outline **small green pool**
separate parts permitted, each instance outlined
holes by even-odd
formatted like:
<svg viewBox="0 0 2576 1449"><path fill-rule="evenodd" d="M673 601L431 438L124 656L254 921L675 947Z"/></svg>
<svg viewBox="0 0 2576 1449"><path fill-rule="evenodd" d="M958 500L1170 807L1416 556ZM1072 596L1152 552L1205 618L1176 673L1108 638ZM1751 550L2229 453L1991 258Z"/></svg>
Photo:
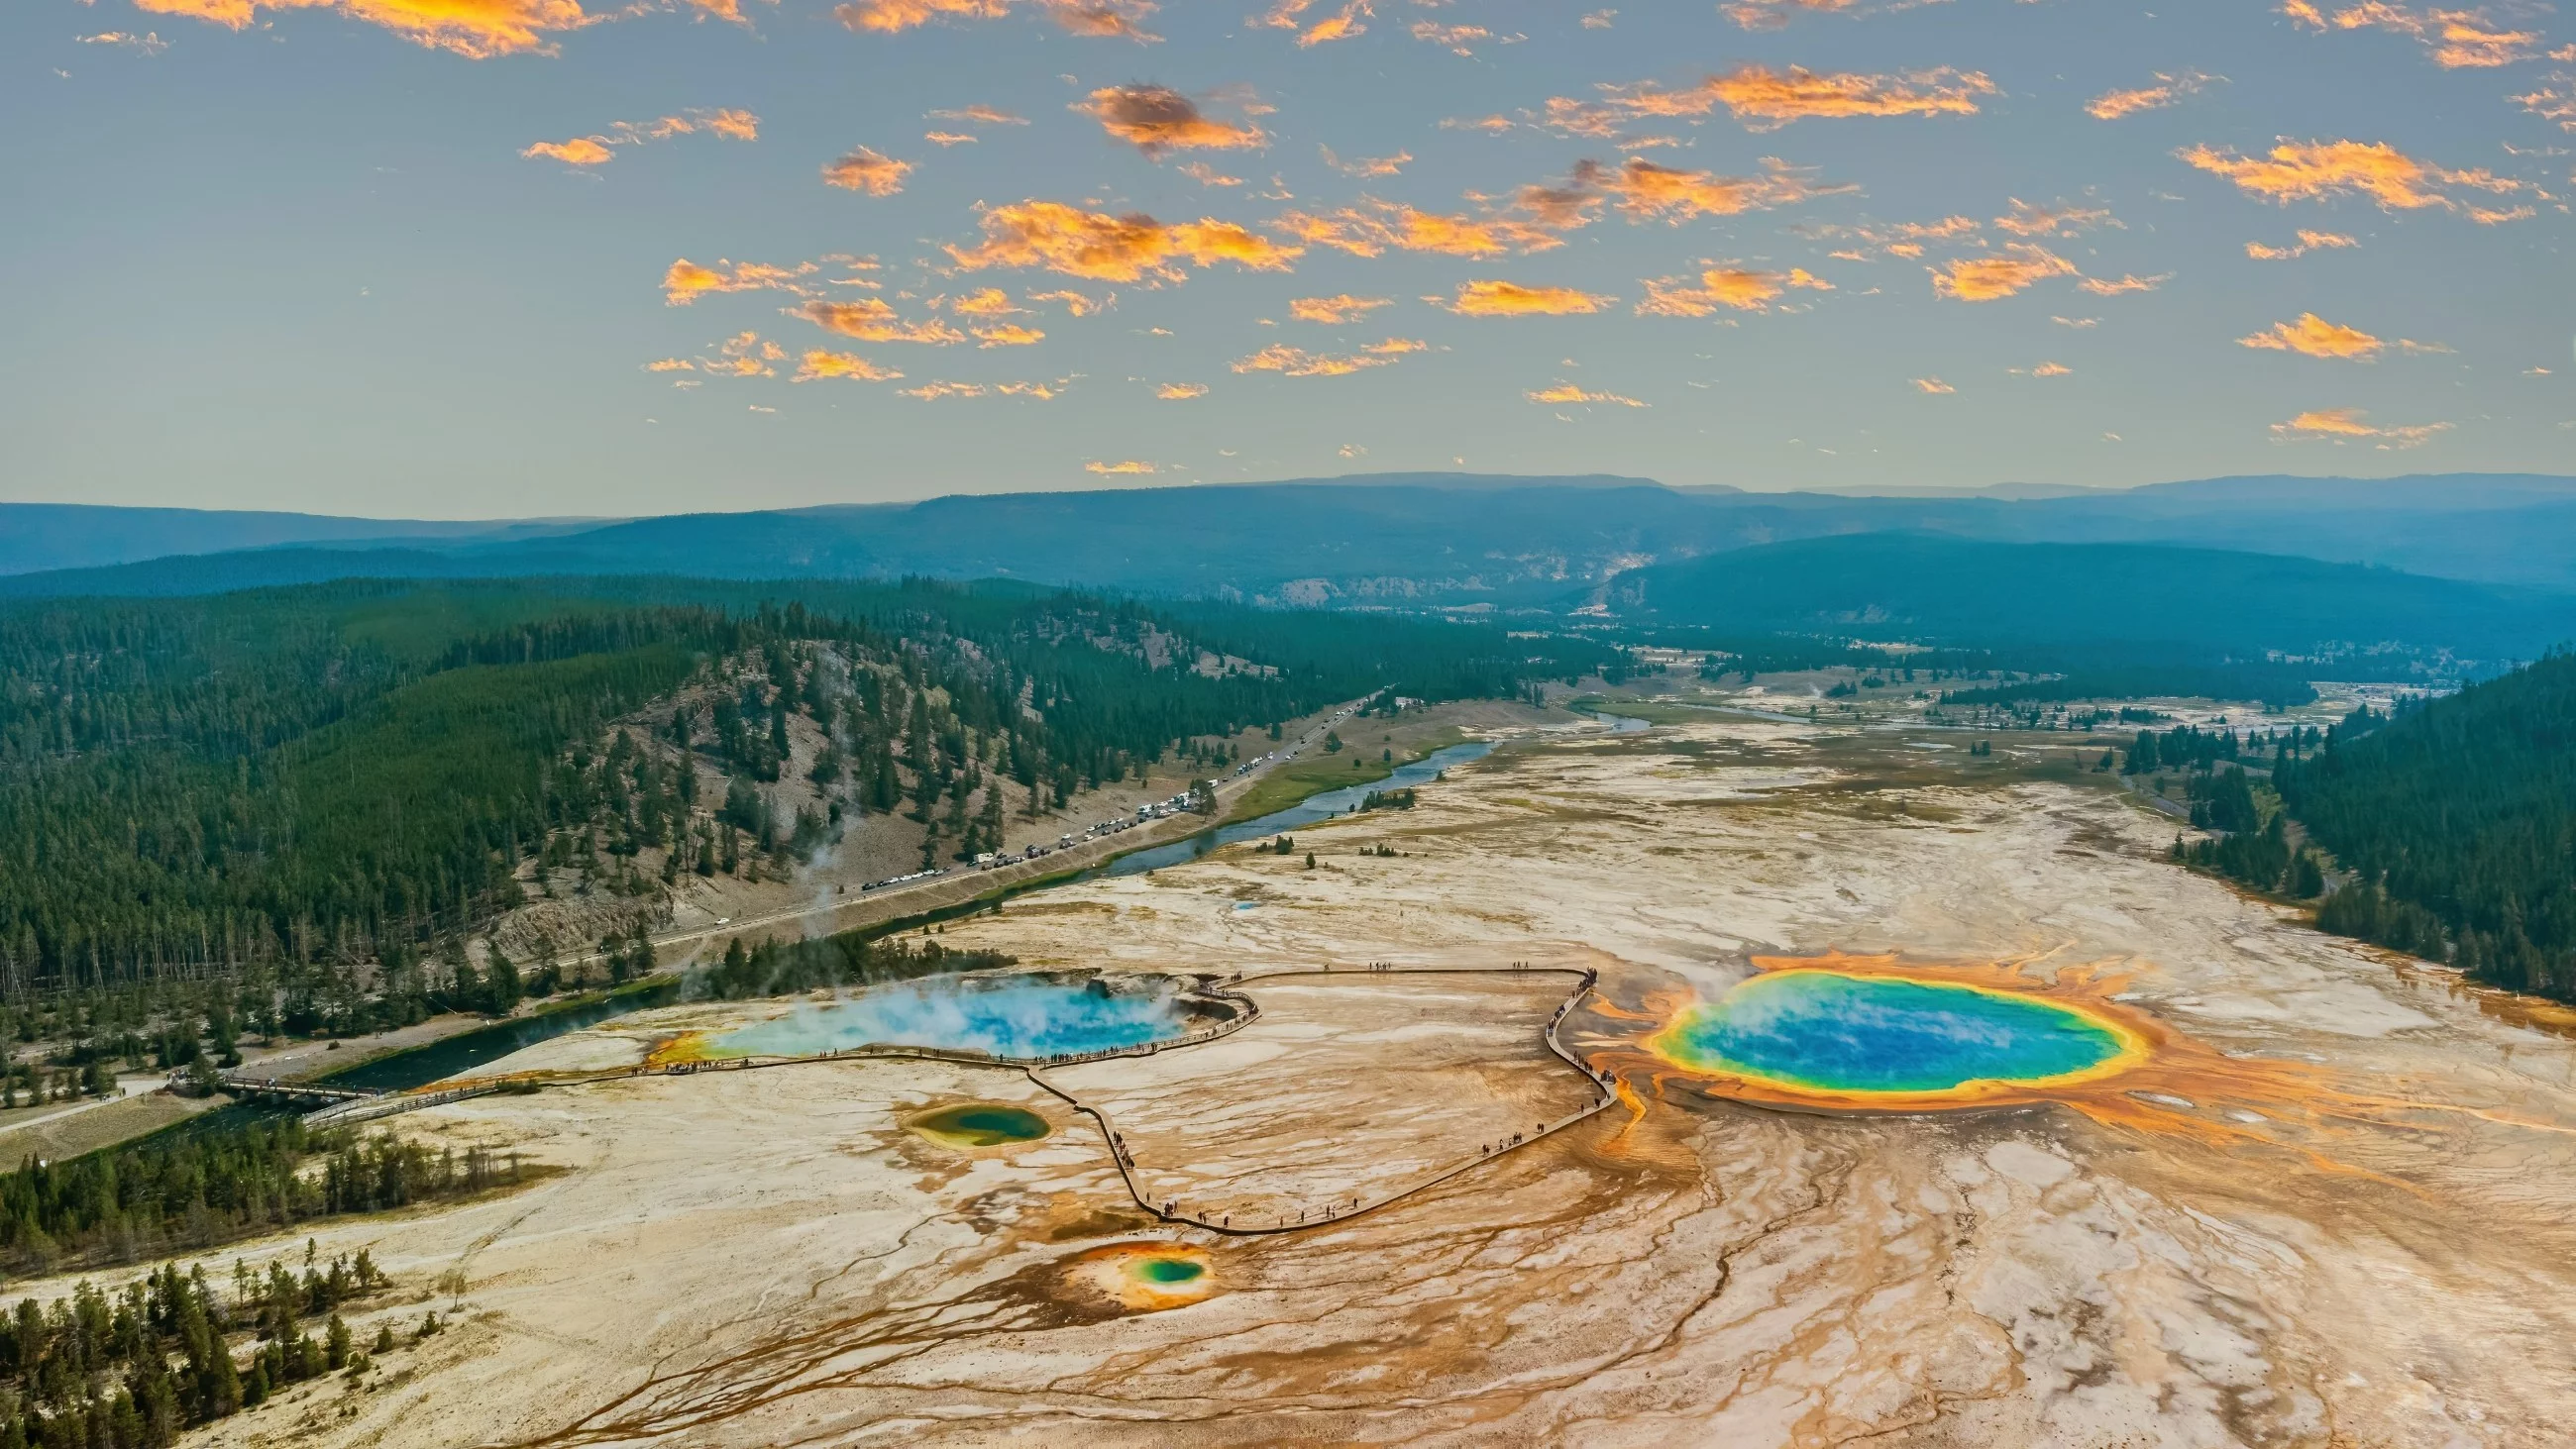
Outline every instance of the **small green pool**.
<svg viewBox="0 0 2576 1449"><path fill-rule="evenodd" d="M1052 1129L1044 1117L1023 1107L989 1103L963 1103L935 1109L913 1116L906 1125L915 1133L948 1147L983 1148L1035 1141L1049 1136Z"/></svg>
<svg viewBox="0 0 2576 1449"><path fill-rule="evenodd" d="M1154 1256L1138 1258L1130 1264L1129 1273L1144 1282L1159 1286L1166 1286L1190 1283L1204 1276L1207 1270L1204 1264L1187 1258Z"/></svg>

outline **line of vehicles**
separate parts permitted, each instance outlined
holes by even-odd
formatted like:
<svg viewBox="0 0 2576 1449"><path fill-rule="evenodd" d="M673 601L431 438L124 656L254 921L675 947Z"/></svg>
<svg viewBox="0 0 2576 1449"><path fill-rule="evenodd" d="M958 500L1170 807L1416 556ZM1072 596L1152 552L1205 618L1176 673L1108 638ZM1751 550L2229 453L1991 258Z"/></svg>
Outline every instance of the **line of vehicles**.
<svg viewBox="0 0 2576 1449"><path fill-rule="evenodd" d="M977 870L997 869L1034 859L1188 811L1192 797L1186 792L1135 807L1134 814L1097 822L1076 833L1065 833L1053 845L1039 841L1015 853L982 852L969 862L923 870L866 883L859 888L862 894ZM1240 779L1264 767L1286 759L1318 740L1368 701L1345 706L1302 737L1294 747L1269 752L1237 765L1225 779Z"/></svg>

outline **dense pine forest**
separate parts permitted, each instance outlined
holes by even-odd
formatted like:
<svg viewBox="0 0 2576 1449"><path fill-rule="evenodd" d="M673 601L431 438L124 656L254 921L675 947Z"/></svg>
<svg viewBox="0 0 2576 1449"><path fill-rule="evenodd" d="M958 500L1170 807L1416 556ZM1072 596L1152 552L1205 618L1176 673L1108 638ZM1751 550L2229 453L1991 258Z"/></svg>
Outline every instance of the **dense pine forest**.
<svg viewBox="0 0 2576 1449"><path fill-rule="evenodd" d="M2274 783L2292 815L2355 876L2320 906L2321 927L2452 964L2491 984L2576 1001L2576 657L2562 653L2447 698L2349 720L2320 753L2275 767Z"/></svg>
<svg viewBox="0 0 2576 1449"><path fill-rule="evenodd" d="M427 584L360 581L190 599L65 600L0 608L0 1000L169 982L275 980L238 1009L301 999L306 1018L349 1014L363 997L399 1021L460 990L458 940L523 899L522 865L552 852L628 864L620 884L641 891L630 862L649 843L671 869L736 869L742 853L814 847L831 822L773 818L751 782L778 778L791 720L831 742L813 769L853 811L906 809L960 855L992 835L1004 799L1032 814L1203 740L1289 719L1384 688L1427 700L1516 694L1529 679L1583 673L1609 652L1583 640L1515 638L1498 629L1344 614L1268 613L1207 603L1161 608L1015 586L701 582L656 578ZM702 801L673 753L721 762L739 798Z"/></svg>

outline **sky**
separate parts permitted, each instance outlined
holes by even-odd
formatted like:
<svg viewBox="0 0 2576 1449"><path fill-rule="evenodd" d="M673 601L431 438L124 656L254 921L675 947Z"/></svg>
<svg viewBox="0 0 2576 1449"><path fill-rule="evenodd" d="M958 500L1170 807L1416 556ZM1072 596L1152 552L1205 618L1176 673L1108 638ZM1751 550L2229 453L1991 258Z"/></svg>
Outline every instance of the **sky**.
<svg viewBox="0 0 2576 1449"><path fill-rule="evenodd" d="M426 517L614 515L1411 470L1633 474L1679 485L1904 489L2024 482L2111 486L2242 473L2576 472L2575 23L2537 2L2455 10L2383 0L2120 4L2080 0L1624 0L1250 0L27 0L0 9L1 258L18 280L0 303L0 498Z"/></svg>

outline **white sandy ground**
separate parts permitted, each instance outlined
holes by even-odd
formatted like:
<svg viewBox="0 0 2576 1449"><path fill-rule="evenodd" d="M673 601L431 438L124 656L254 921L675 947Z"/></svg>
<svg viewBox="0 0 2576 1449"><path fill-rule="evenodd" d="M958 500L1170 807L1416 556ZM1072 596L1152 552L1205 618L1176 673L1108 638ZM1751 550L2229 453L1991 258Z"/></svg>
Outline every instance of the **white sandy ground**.
<svg viewBox="0 0 2576 1449"><path fill-rule="evenodd" d="M460 1263L471 1284L458 1328L393 1356L366 1388L311 1388L198 1435L219 1444L1271 1444L2063 1446L2546 1446L2575 1424L2576 1050L2514 1004L2316 934L2157 857L2172 829L2095 783L2018 781L1882 737L1717 719L1620 739L1562 739L1506 750L1424 792L1420 808L1299 831L1299 857L1232 851L1187 867L1060 888L948 933L1038 965L1190 970L1528 961L1601 967L1603 1009L1577 1013L1567 1041L1609 1051L1653 1028L1621 1014L1739 978L1747 950L1849 950L2120 971L2133 1006L2233 1057L2319 1063L2327 1085L2306 1101L2200 1100L2168 1081L2160 1121L2110 1127L2056 1105L1976 1116L1838 1119L1716 1100L1684 1076L1630 1078L1642 1098L1373 1213L1315 1230L1245 1240L1158 1225L1132 1208L1096 1130L1014 1072L910 1062L834 1062L493 1096L395 1119L405 1132L506 1145L571 1170L509 1197L318 1233L323 1253L364 1245L414 1288ZM1582 1079L1533 1045L1555 987L1536 978L1368 977L1260 985L1264 1021L1210 1048L1056 1074L1108 1103L1145 1173L1173 1172L1200 1198L1325 1196L1582 1096ZM1216 1288L1193 1306L1130 1312L1085 1286L1081 1253L1160 1238L1204 1250ZM1025 1103L1057 1127L1043 1142L959 1154L902 1129L910 1110L963 1099ZM2328 1088L2427 1104L2319 1116Z"/></svg>

